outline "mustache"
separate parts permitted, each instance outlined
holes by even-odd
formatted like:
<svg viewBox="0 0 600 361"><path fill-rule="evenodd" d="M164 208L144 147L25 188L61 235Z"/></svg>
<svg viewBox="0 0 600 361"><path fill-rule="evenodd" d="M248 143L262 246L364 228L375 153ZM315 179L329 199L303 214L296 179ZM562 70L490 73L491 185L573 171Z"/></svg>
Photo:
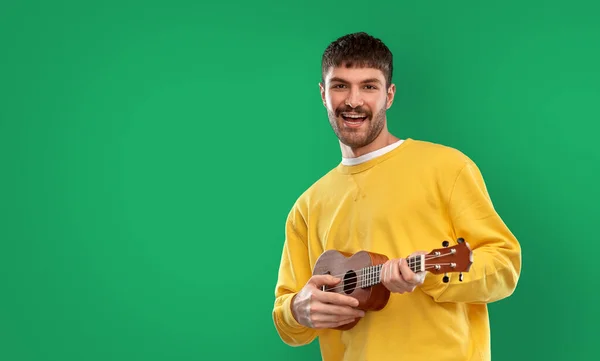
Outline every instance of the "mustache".
<svg viewBox="0 0 600 361"><path fill-rule="evenodd" d="M348 106L344 106L339 108L336 110L336 116L341 116L341 113L348 112L360 113L365 114L370 119L372 114L368 110L361 107L353 108Z"/></svg>

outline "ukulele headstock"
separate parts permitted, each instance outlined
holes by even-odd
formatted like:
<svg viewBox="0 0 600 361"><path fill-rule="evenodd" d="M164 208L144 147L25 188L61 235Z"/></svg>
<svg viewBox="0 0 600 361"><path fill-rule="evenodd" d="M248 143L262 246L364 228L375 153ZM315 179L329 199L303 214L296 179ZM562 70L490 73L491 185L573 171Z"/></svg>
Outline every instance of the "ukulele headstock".
<svg viewBox="0 0 600 361"><path fill-rule="evenodd" d="M462 280L462 272L468 272L473 262L472 252L467 242L465 242L463 238L458 238L456 246L449 247L449 241L442 241L443 248L434 249L425 256L426 264L426 268L429 272L434 274L461 273L460 279ZM447 282L447 276L445 276L443 281Z"/></svg>

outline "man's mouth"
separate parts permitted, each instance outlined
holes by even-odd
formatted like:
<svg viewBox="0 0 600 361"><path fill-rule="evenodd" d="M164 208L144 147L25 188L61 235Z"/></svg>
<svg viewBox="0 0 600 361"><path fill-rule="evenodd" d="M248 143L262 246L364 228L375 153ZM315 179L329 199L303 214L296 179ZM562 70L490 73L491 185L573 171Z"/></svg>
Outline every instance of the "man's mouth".
<svg viewBox="0 0 600 361"><path fill-rule="evenodd" d="M341 113L341 117L342 117L346 125L352 127L358 127L362 125L363 123L367 118L368 117L364 114L360 113Z"/></svg>

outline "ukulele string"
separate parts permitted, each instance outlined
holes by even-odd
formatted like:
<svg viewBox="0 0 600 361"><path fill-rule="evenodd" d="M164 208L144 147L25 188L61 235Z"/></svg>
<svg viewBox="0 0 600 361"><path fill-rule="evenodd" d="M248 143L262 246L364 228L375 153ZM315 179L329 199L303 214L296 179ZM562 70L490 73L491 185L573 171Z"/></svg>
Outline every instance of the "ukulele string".
<svg viewBox="0 0 600 361"><path fill-rule="evenodd" d="M342 279L345 281L351 281L360 277L361 277L361 275L356 275L358 276L354 276ZM362 275L363 278L370 278L377 273L368 273ZM435 266L435 265L429 265L424 268L424 270L428 270L436 267ZM437 263L436 265L447 265L447 266L451 265L450 263L446 264L442 263ZM339 278L341 277L337 277L335 278ZM361 273L363 272L358 272Z"/></svg>
<svg viewBox="0 0 600 361"><path fill-rule="evenodd" d="M417 261L420 257L418 256L414 256L406 260L408 261L409 268L411 268L416 265ZM452 255L450 254L439 254L441 255L431 256L426 256L424 257L424 261L428 261L432 259L440 258L445 256ZM376 269L380 270L383 265L384 264L379 264L371 266L370 266L363 269L369 268ZM341 274L337 275L332 275L332 277L337 278L341 278L346 275L344 274ZM448 264L443 264L437 263L435 264L442 265L450 265ZM426 265L425 270L427 270L428 269Z"/></svg>
<svg viewBox="0 0 600 361"><path fill-rule="evenodd" d="M339 284L332 287L326 287L326 291L338 291L338 289L342 289L346 286L343 284ZM369 274L364 275L362 277L367 280L367 282L373 279L374 279L378 282L375 283L380 283L380 277L382 276L377 277L373 277L374 273L373 275ZM350 281L353 281L361 277L361 276L355 276L344 279L343 278L343 282L346 283ZM430 265L425 267L425 271L436 267L434 265ZM439 263L435 265L437 265L450 265L450 263L446 264L439 264Z"/></svg>

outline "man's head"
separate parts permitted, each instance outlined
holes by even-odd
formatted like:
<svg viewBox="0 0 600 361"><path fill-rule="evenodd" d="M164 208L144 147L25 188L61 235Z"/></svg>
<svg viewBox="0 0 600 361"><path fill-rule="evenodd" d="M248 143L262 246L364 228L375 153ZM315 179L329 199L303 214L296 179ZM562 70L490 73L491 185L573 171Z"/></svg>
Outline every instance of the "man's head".
<svg viewBox="0 0 600 361"><path fill-rule="evenodd" d="M387 129L386 122L386 111L391 106L395 92L395 87L392 82L393 64L392 53L382 41L363 32L343 36L331 43L324 52L322 59L322 81L320 85L323 103L327 110L330 123L336 135L342 143L353 149L362 148L370 144Z"/></svg>

